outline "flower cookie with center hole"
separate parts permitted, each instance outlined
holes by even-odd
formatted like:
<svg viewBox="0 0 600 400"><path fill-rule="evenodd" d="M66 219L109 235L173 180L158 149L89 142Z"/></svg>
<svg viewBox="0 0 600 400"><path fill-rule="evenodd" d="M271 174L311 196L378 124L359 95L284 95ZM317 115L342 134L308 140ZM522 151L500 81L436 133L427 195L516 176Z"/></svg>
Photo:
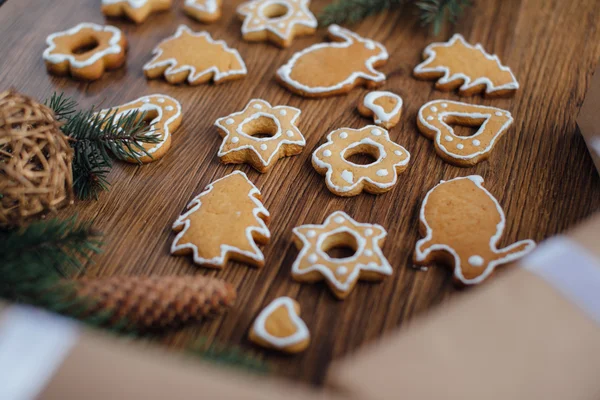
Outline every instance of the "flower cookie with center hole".
<svg viewBox="0 0 600 400"><path fill-rule="evenodd" d="M362 116L369 117L374 117L374 121L377 125L387 129L389 129L397 125L402 114L403 100L399 95L388 91L374 91L366 94L359 103L357 109Z"/></svg>
<svg viewBox="0 0 600 400"><path fill-rule="evenodd" d="M89 81L101 78L105 71L121 67L126 61L127 40L119 28L112 26L104 26L92 23L82 23L66 31L55 33L48 36L46 42L49 47L44 51L43 56L47 69L50 73L61 76L66 76L70 75L76 78Z"/></svg>
<svg viewBox="0 0 600 400"><path fill-rule="evenodd" d="M201 22L206 23L211 23L217 21L221 16L221 10L222 0L185 0L184 7L184 12L189 16Z"/></svg>
<svg viewBox="0 0 600 400"><path fill-rule="evenodd" d="M316 18L309 9L309 0L251 0L240 5L237 10L238 17L243 20L242 33L244 40L249 41L264 41L268 40L281 47L289 47L296 36L309 35L314 33L318 25Z"/></svg>
<svg viewBox="0 0 600 400"><path fill-rule="evenodd" d="M378 281L392 274L392 268L382 253L381 248L388 233L380 225L364 223L359 223L340 210L330 215L322 225L309 224L294 228L294 242L300 252L292 267L292 277L299 282L315 282L325 279L328 285L335 295L340 299L346 298L359 280ZM352 249L354 254L349 257L335 258L329 255L327 251L340 247L346 247Z"/></svg>
<svg viewBox="0 0 600 400"><path fill-rule="evenodd" d="M426 137L434 141L436 152L441 158L450 163L458 166L467 167L472 166L488 158L497 141L508 129L512 125L513 119L510 112L494 107L476 105L446 100L434 100L423 105L419 111L417 122L420 132ZM459 125L479 128L475 134L470 136L458 136L451 125Z"/></svg>
<svg viewBox="0 0 600 400"><path fill-rule="evenodd" d="M373 125L369 125L361 129L344 128L335 130L327 136L327 142L315 150L312 156L312 165L320 174L324 174L328 189L334 194L345 197L358 195L364 190L369 193L378 194L388 191L397 183L397 175L406 169L410 159L410 154L406 149L390 140L387 130ZM376 161L367 164L357 164L348 159L356 154L369 155Z"/></svg>
<svg viewBox="0 0 600 400"><path fill-rule="evenodd" d="M305 140L297 125L297 121L301 113L299 109L287 106L280 106L272 107L268 102L258 99L252 99L244 110L218 119L215 124L220 129L219 133L223 136L223 141L218 152L221 161L226 164L233 164L248 163L261 173L267 172L275 163L280 158L299 154L305 146Z"/></svg>
<svg viewBox="0 0 600 400"><path fill-rule="evenodd" d="M191 85L198 85L212 80L217 83L244 77L248 73L245 64L237 50L229 48L225 42L220 40L214 41L208 32L195 33L188 26L180 25L175 35L164 40L153 51L154 58L144 66L144 73L148 79L156 79L163 76L170 84L178 84L187 81Z"/></svg>
<svg viewBox="0 0 600 400"><path fill-rule="evenodd" d="M139 24L145 21L151 13L165 11L171 8L172 4L172 0L102 0L102 13L108 17L120 17L124 16Z"/></svg>
<svg viewBox="0 0 600 400"><path fill-rule="evenodd" d="M162 158L170 147L171 141L171 134L180 126L182 119L182 108L180 103L172 97L159 94L144 96L131 102L106 110L101 110L98 114L105 117L109 111L114 114L115 123L133 111L138 111L140 114L145 113L145 121L147 121L150 127L148 133L152 135L158 135L159 142L153 143L138 143L146 152L133 150L141 162L148 163ZM134 157L127 157L123 160L133 163L139 162Z"/></svg>
<svg viewBox="0 0 600 400"><path fill-rule="evenodd" d="M263 347L274 349L288 353L298 353L306 349L310 342L310 333L305 323L300 317L300 306L296 301L288 297L281 297L274 300L264 309L261 312L256 319L249 334L249 339L253 342Z"/></svg>

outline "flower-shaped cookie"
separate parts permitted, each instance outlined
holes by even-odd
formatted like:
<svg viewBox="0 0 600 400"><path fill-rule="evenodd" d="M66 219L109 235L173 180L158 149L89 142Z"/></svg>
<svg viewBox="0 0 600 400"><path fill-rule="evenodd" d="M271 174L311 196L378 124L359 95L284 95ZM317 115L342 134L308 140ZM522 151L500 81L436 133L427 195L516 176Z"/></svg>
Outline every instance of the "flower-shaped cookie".
<svg viewBox="0 0 600 400"><path fill-rule="evenodd" d="M62 76L71 75L76 78L86 80L95 80L100 78L106 70L119 68L125 63L127 42L125 37L120 29L113 26L103 26L92 23L82 23L66 31L51 34L46 41L49 47L44 51L43 56L47 69L50 73Z"/></svg>
<svg viewBox="0 0 600 400"><path fill-rule="evenodd" d="M391 189L397 182L397 175L406 169L411 156L406 149L390 140L388 131L376 126L370 125L358 130L345 128L333 131L327 137L328 141L315 150L312 156L313 167L320 173L325 175L328 189L333 193L340 196L354 196L359 194L364 190L373 194L383 193ZM375 158L374 162L364 165L352 162L348 158L357 154L365 154Z"/></svg>
<svg viewBox="0 0 600 400"><path fill-rule="evenodd" d="M358 223L344 212L338 211L331 214L322 225L305 225L294 228L294 241L297 247L301 250L292 267L292 277L299 282L315 282L325 279L329 287L340 300L348 296L359 279L373 281L382 279L387 276L392 274L392 268L382 253L381 248L388 233L380 225L364 223ZM328 250L341 246L353 248L354 252L353 256L342 258L334 258L327 254Z"/></svg>
<svg viewBox="0 0 600 400"><path fill-rule="evenodd" d="M221 118L216 121L215 125L220 128L220 133L224 138L218 154L222 162L228 164L248 163L260 172L265 173L274 165L277 160L283 157L299 154L305 146L305 140L297 125L297 120L301 113L299 109L287 106L280 106L272 107L268 102L258 99L252 99L244 110Z"/></svg>
<svg viewBox="0 0 600 400"><path fill-rule="evenodd" d="M304 35L309 35L315 32L318 24L315 17L308 8L309 0L251 0L240 5L237 10L237 14L244 22L242 28L242 34L245 41L264 41L268 40L282 47L289 47L294 37Z"/></svg>
<svg viewBox="0 0 600 400"><path fill-rule="evenodd" d="M155 12L165 11L171 8L172 4L172 0L102 0L102 10L103 14L109 17L118 17L125 16L138 24L144 22L149 16L151 14Z"/></svg>

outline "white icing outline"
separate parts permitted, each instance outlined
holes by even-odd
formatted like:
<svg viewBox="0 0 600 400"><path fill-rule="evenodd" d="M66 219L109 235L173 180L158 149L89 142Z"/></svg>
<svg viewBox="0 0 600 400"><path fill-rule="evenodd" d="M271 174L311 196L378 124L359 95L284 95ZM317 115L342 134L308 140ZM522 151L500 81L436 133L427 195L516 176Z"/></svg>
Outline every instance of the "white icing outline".
<svg viewBox="0 0 600 400"><path fill-rule="evenodd" d="M269 102L261 99L251 99L242 111L233 113L227 116L218 119L214 124L226 133L218 152L218 157L222 157L230 153L239 151L250 150L254 152L259 158L263 166L266 167L270 165L274 157L279 154L281 146L285 144L294 144L304 147L306 142L304 137L296 125L296 121L301 114L301 110L297 108L288 106L277 106L273 107ZM263 108L243 120L236 128L236 133L257 142L279 141L277 146L267 161L255 147L249 144L233 148L228 151L224 151L224 147L231 140L231 132L227 127L226 120L243 114L257 103L263 104ZM278 129L276 133L271 137L257 138L244 133L241 129L242 126L254 119L261 117L261 116L273 119ZM282 129L280 119L279 110L284 110L294 112L295 116L290 121L289 127L286 123L286 128ZM300 136L301 140L280 139L284 132L291 130Z"/></svg>
<svg viewBox="0 0 600 400"><path fill-rule="evenodd" d="M204 0L204 4L200 5L199 0L185 0L184 6L194 9L198 11L213 15L218 11L218 5L216 0Z"/></svg>
<svg viewBox="0 0 600 400"><path fill-rule="evenodd" d="M355 85L356 80L360 78L376 82L381 82L386 79L386 75L376 70L374 65L377 61L386 60L389 58L386 48L381 44L372 40L360 36L353 32L334 24L328 28L329 35L346 40L342 42L334 41L315 44L295 53L289 61L278 69L277 74L281 80L290 86L307 93L326 93L333 92L349 85ZM366 60L365 65L373 75L369 75L362 72L353 72L347 79L332 86L320 86L310 87L293 80L290 75L297 61L304 55L319 49L328 47L339 48L347 48L355 42L359 42L373 45L381 50L379 55L373 56Z"/></svg>
<svg viewBox="0 0 600 400"><path fill-rule="evenodd" d="M421 124L434 131L436 147L452 158L464 160L468 160L488 153L492 150L495 143L512 124L514 120L509 111L494 107L477 105L448 100L434 100L427 103L420 108L418 115L419 120ZM452 140L448 141L457 144L471 142L480 136L482 136L488 122L491 118L498 117L497 113L501 112L503 117L509 117L503 125L492 137L487 147L474 153L468 155L456 154L444 145L442 138L442 133L439 128L431 124L423 116L423 111L428 108L435 107L435 104L445 103L476 108L488 111L495 111L495 115L488 113L472 113L445 111L439 112L437 115L438 121L443 125L448 128L448 133L443 135L452 137ZM475 134L471 136L460 136L455 134L453 128L443 120L448 116L452 116L465 117L473 119L486 119Z"/></svg>
<svg viewBox="0 0 600 400"><path fill-rule="evenodd" d="M303 25L312 28L317 28L318 24L317 20L312 12L308 9L309 0L252 0L237 7L237 14L244 16L244 21L241 30L243 35L249 33L260 32L266 30L276 35L284 40L288 39L292 39L293 29L295 25ZM283 16L276 18L269 18L264 15L263 8L278 4L287 7L288 12ZM276 23L287 22L288 24L285 32L281 33L273 24ZM257 19L262 20L263 24L259 25L252 29L248 28L251 23ZM299 20L298 12L304 13L304 15L312 21ZM296 11L294 5L299 5L300 10ZM253 7L248 7L251 3Z"/></svg>
<svg viewBox="0 0 600 400"><path fill-rule="evenodd" d="M176 236L172 244L171 249L172 254L180 250L189 249L193 250L193 259L195 263L224 266L226 256L230 252L236 253L247 257L258 262L264 262L264 256L252 237L252 233L256 232L270 239L270 232L264 221L258 215L262 215L268 218L270 214L263 204L253 195L261 193L257 187L250 181L245 173L241 171L235 171L211 183L187 205L188 211L178 217L173 224L173 229L177 229L183 225L183 228ZM203 196L211 192L217 182L227 179L236 174L242 175L252 188L247 195L254 202L256 206L253 210L253 214L259 226L249 226L245 228L246 239L255 252L249 252L227 244L221 244L221 254L210 259L206 259L199 256L197 246L192 243L186 243L181 245L177 245L178 241L185 235L191 224L189 219L187 219L190 215L199 210L202 204L201 199Z"/></svg>
<svg viewBox="0 0 600 400"><path fill-rule="evenodd" d="M284 296L274 300L260 312L253 325L253 331L257 336L277 349L283 349L298 344L305 340L310 339L310 334L306 325L296 312L294 306L294 301L290 297ZM266 329L266 322L269 316L280 306L286 307L291 318L292 322L297 329L295 333L289 336L283 337L272 336Z"/></svg>
<svg viewBox="0 0 600 400"><path fill-rule="evenodd" d="M137 99L124 104L113 107L112 109L119 109L128 107L136 103L143 102L142 106L121 111L114 116L116 122L125 115L137 110L141 113L151 111L156 111L158 115L150 123L151 126L159 122L163 116L163 107L155 104L150 103L155 97L157 101L162 104L161 99L167 99L175 103L178 111L164 123L164 137L160 142L152 144L152 148L146 150L147 154L152 154L162 147L171 134L169 126L182 115L182 107L179 101L168 95L156 94L151 95L143 96ZM110 109L107 109L97 112L101 115L106 115ZM146 154L142 152L133 152L139 156L145 156ZM153 134L156 130L152 127L148 134ZM166 110L167 105L164 110L169 111L171 110Z"/></svg>
<svg viewBox="0 0 600 400"><path fill-rule="evenodd" d="M127 3L131 8L136 9L140 8L147 4L148 4L149 0L102 0L102 5L112 5L120 3Z"/></svg>
<svg viewBox="0 0 600 400"><path fill-rule="evenodd" d="M94 64L108 55L122 53L123 49L120 43L122 36L122 32L119 28L109 25L104 26L93 23L80 23L74 27L65 31L54 33L47 37L46 43L49 47L44 50L43 59L48 62L53 64L57 64L68 61L72 68L84 68ZM91 29L97 32L111 32L113 35L108 43L110 45L105 49L101 51L92 51L89 57L83 60L77 60L76 55L61 53L51 54L56 48L54 41L57 37L70 36L78 34L81 30L86 28Z"/></svg>
<svg viewBox="0 0 600 400"><path fill-rule="evenodd" d="M175 34L161 41L155 48L152 53L154 58L143 67L145 71L150 69L168 66L162 75L174 75L184 71L188 71L187 82L191 85L203 76L210 73L214 73L212 80L217 83L224 78L233 75L247 75L247 69L245 64L239 53L236 49L230 48L224 40L213 40L210 34L206 31L195 33L187 26L183 24L178 27ZM154 62L162 57L163 51L160 46L181 36L185 32L194 37L203 37L210 43L222 46L225 51L230 52L236 57L242 68L239 70L230 70L222 73L215 65L196 73L196 67L186 64L176 67L179 63L176 58L171 58L158 62Z"/></svg>
<svg viewBox="0 0 600 400"><path fill-rule="evenodd" d="M509 67L502 65L497 55L491 55L484 50L481 44L478 43L474 46L466 42L463 36L459 34L454 34L448 42L434 42L430 44L425 48L424 53L428 58L414 68L414 74L435 72L445 74L441 77L437 78L437 82L443 85L458 80L463 80L463 83L458 90L465 91L484 83L486 87L485 93L488 94L503 90L518 90L519 84L511 69ZM501 71L509 73L514 81L496 87L489 77L480 77L471 82L472 78L462 73L456 73L450 76L450 68L441 66L433 68L428 68L425 66L436 58L435 47L452 47L457 41L461 41L464 46L472 49L479 50L486 59L496 62L498 67Z"/></svg>
<svg viewBox="0 0 600 400"><path fill-rule="evenodd" d="M534 241L529 239L518 241L500 250L496 246L505 230L505 215L500 205L494 196L482 185L484 180L480 175L473 175L465 177L460 177L446 181L442 181L431 189L426 195L421 207L420 214L420 221L426 228L427 232L425 237L417 241L415 248L416 261L421 262L425 261L430 253L434 251L446 251L454 257L454 277L464 284L469 285L477 284L485 280L493 271L497 265L508 263L513 261L521 257L531 251L536 245ZM433 232L426 220L425 215L425 208L430 195L439 186L454 181L463 179L469 179L489 197L493 201L500 216L500 221L496 227L496 234L491 237L489 242L490 250L496 254L501 254L507 252L516 247L526 244L529 246L522 251L508 254L504 257L499 259L490 261L486 267L482 274L472 279L466 279L462 273L460 258L455 249L445 244L434 244L429 246L425 252L421 252L420 246L427 243L433 236Z"/></svg>
<svg viewBox="0 0 600 400"><path fill-rule="evenodd" d="M302 242L303 246L292 267L292 275L301 276L314 271L318 271L341 292L347 292L352 284L360 278L360 271L373 271L388 276L393 273L392 267L383 254L379 245L379 240L387 236L386 230L379 224L359 223L343 211L336 211L328 216L322 225L308 224L293 228L293 232ZM339 259L330 257L321 247L324 240L329 236L341 232L347 232L353 235L357 241L357 249L353 256ZM346 226L342 226L330 231L326 231L319 234L316 244L316 249L314 249L307 237L299 230L304 229L316 229L320 230L329 226L336 217L342 217L345 222L350 222L353 226L381 231L380 235L363 236L357 230L353 230ZM324 265L318 263L318 259L311 267L300 270L300 262L309 254L316 254L326 261L342 266L355 265L353 272L346 279L346 283L340 282L332 271ZM362 255L371 259L381 261L381 266L372 260L365 264L355 262ZM365 254L366 250L374 251L370 257ZM367 241L371 240L370 247Z"/></svg>
<svg viewBox="0 0 600 400"><path fill-rule="evenodd" d="M400 113L402 109L403 105L403 101L402 97L394 93L387 91L374 91L369 93L364 97L363 101L363 105L374 113L375 117L376 117L374 122L377 124L387 123L391 121L393 117ZM382 106L375 104L375 101L382 97L391 97L396 99L397 103L395 107L389 112L386 112Z"/></svg>
<svg viewBox="0 0 600 400"><path fill-rule="evenodd" d="M364 181L368 182L378 188L385 189L392 187L397 183L398 175L395 168L407 165L410 160L410 153L402 146L394 142L390 139L388 131L384 128L373 125L367 125L361 129L341 128L335 130L329 133L327 137L327 141L316 149L312 155L312 160L319 168L326 169L325 175L327 186L332 188L337 192L347 192L351 191ZM393 148L404 152L405 158L399 162L393 164L391 173L394 177L393 181L388 184L373 181L369 176L360 176L358 180L350 185L342 187L335 185L331 179L334 169L331 163L321 159L316 154L322 149L334 145L337 139L333 134L343 131L347 132L360 133L368 131L368 136L364 137L341 150L340 155L341 159L353 167L369 168L388 169L390 168L381 168L380 164L385 160L388 155L383 144L377 142L370 137L372 129L378 129L383 133L379 137L399 148ZM355 147L362 144L374 145L380 149L379 159L375 162L367 165L356 164L344 159L345 152L350 148ZM391 152L397 157L400 157L394 151ZM330 159L333 155L326 158Z"/></svg>

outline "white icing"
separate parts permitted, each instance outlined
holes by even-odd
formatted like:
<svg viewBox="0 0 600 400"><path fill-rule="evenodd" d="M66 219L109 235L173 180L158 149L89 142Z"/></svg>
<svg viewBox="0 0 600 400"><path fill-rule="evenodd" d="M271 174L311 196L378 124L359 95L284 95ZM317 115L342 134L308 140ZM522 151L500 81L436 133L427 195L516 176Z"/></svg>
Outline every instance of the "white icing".
<svg viewBox="0 0 600 400"><path fill-rule="evenodd" d="M536 243L531 240L525 240L517 242L503 249L502 253L508 252L513 248L527 244L527 248L520 252L509 253L504 257L495 260L489 261L482 274L472 279L466 279L462 272L461 261L459 256L455 249L446 244L437 244L431 245L424 251L421 250L421 246L428 243L433 238L433 232L426 219L425 214L425 210L429 197L433 191L440 186L456 180L469 179L493 201L496 207L500 220L496 226L496 233L490 238L489 245L489 250L497 254L501 253L496 246L504 231L505 227L505 215L500 205L494 196L483 187L483 177L476 175L456 178L448 181L442 181L428 192L421 207L420 214L420 222L426 229L426 236L417 242L415 248L415 259L422 262L426 260L431 252L436 251L445 251L454 257L454 277L466 285L478 284L487 278L493 271L496 266L516 260L533 249Z"/></svg>
<svg viewBox="0 0 600 400"><path fill-rule="evenodd" d="M173 106L168 106L164 108L166 109L165 110L169 111L173 111L174 110ZM160 100L164 100L163 101L165 100L161 98L162 99L159 99L159 102L161 102Z"/></svg>
<svg viewBox="0 0 600 400"><path fill-rule="evenodd" d="M260 338L274 347L280 349L292 346L310 338L309 330L304 322L296 313L293 300L288 297L280 297L271 302L258 316L253 325L253 331ZM297 330L292 335L284 337L280 337L272 335L266 330L266 323L269 316L281 306L286 307L292 322Z"/></svg>
<svg viewBox="0 0 600 400"><path fill-rule="evenodd" d="M316 263L318 260L318 256L316 254L312 254L308 256L308 261L311 263Z"/></svg>
<svg viewBox="0 0 600 400"><path fill-rule="evenodd" d="M432 43L425 48L424 53L427 57L425 61L415 67L414 71L416 74L423 73L430 73L432 72L445 74L437 82L442 85L460 79L464 81L460 88L461 91L466 91L474 87L485 84L486 88L486 93L488 94L503 90L515 90L520 87L510 68L502 65L497 55L491 55L486 52L480 44L473 46L465 41L464 37L459 34L455 34L449 41L444 43L440 42L436 42ZM460 41L465 46L471 49L477 49L488 59L496 62L499 69L508 73L512 76L513 81L503 85L495 86L489 77L480 77L472 81L471 77L468 76L463 73L456 73L450 76L450 68L443 66L439 66L432 68L425 66L434 60L436 56L434 47L450 47L454 45L456 41Z"/></svg>
<svg viewBox="0 0 600 400"><path fill-rule="evenodd" d="M231 118L227 118L229 119L226 119L225 123L228 125L230 125L234 123L235 121Z"/></svg>
<svg viewBox="0 0 600 400"><path fill-rule="evenodd" d="M483 266L485 261L484 260L481 256L475 255L474 255L470 257L469 256L468 263L471 265L475 267L479 267Z"/></svg>
<svg viewBox="0 0 600 400"><path fill-rule="evenodd" d="M438 111L437 107L433 106L431 108L430 106L430 110L433 112L437 112Z"/></svg>
<svg viewBox="0 0 600 400"><path fill-rule="evenodd" d="M202 12L210 14L214 14L218 11L218 7L217 0L185 0L185 6L196 10Z"/></svg>
<svg viewBox="0 0 600 400"><path fill-rule="evenodd" d="M365 230L365 234L366 236L370 236L373 235L374 231L373 233L373 229L369 228Z"/></svg>
<svg viewBox="0 0 600 400"><path fill-rule="evenodd" d="M245 18L241 30L243 35L255 32L260 32L266 30L285 40L293 35L294 29L296 25L302 25L311 28L317 28L318 23L316 18L308 8L309 0L256 0L244 3L237 8L237 13ZM265 16L263 10L273 5L281 5L287 7L287 11L285 15L275 18L269 18ZM300 9L295 13L291 12L297 5ZM260 7L256 8L257 4Z"/></svg>
<svg viewBox="0 0 600 400"><path fill-rule="evenodd" d="M46 42L49 47L44 50L43 59L48 62L54 64L58 64L67 61L71 67L78 68L82 68L90 66L108 55L121 53L124 50L120 44L122 36L122 32L119 28L112 26L103 26L93 23L81 23L76 26L68 30L52 34L47 37ZM70 53L62 53L50 54L56 49L56 45L54 41L57 37L72 36L84 29L90 29L99 32L109 32L113 34L108 43L110 45L105 49L101 51L91 51L88 57L82 60L78 60L77 55Z"/></svg>
<svg viewBox="0 0 600 400"><path fill-rule="evenodd" d="M440 105L444 108L447 108L448 106L448 104L447 103L443 103Z"/></svg>
<svg viewBox="0 0 600 400"><path fill-rule="evenodd" d="M494 115L498 116L502 116L503 115L502 112L498 111L494 113L496 114Z"/></svg>
<svg viewBox="0 0 600 400"><path fill-rule="evenodd" d="M369 249L366 249L364 252L365 255L369 257L373 255L373 251Z"/></svg>
<svg viewBox="0 0 600 400"><path fill-rule="evenodd" d="M387 169L381 169L376 172L378 176L387 176L389 173Z"/></svg>
<svg viewBox="0 0 600 400"><path fill-rule="evenodd" d="M482 143L478 140L476 139L472 141L472 142L474 146L478 146Z"/></svg>
<svg viewBox="0 0 600 400"><path fill-rule="evenodd" d="M433 116L429 116L428 115L427 120L430 121L434 120L434 117Z"/></svg>
<svg viewBox="0 0 600 400"><path fill-rule="evenodd" d="M456 147L457 147L457 149L461 150L465 147L464 146L462 143L458 143Z"/></svg>
<svg viewBox="0 0 600 400"><path fill-rule="evenodd" d="M376 70L374 66L378 61L387 60L389 56L384 46L379 43L373 43L380 50L379 54L372 56L366 60L365 66L369 73L359 71L353 72L350 76L341 82L330 86L308 86L292 79L291 74L296 62L304 55L319 49L328 47L335 48L348 48L355 42L365 42L369 41L355 33L340 27L334 24L328 28L329 33L343 39L343 42L331 42L315 44L299 52L295 53L287 63L278 69L277 74L281 80L288 85L306 93L327 93L342 89L346 86L355 84L358 80L363 79L368 81L381 82L385 80L386 75Z"/></svg>
<svg viewBox="0 0 600 400"><path fill-rule="evenodd" d="M341 276L345 275L349 272L348 271L347 267L343 266L341 266L336 269L336 275Z"/></svg>
<svg viewBox="0 0 600 400"><path fill-rule="evenodd" d="M165 72L165 76L178 74L184 71L190 72L187 78L188 83L192 83L196 81L206 74L213 73L214 75L212 79L215 83L227 77L234 75L247 75L247 70L246 65L237 50L229 47L223 40L213 40L211 36L208 32L203 32L195 33L190 28L185 25L180 25L174 35L164 40L154 49L153 54L154 58L144 66L144 70L148 70L161 67L168 66ZM163 51L160 46L183 35L184 32L195 37L203 37L210 43L222 46L224 50L232 53L240 64L241 68L237 70L233 69L226 71L220 71L216 65L209 68L201 71L196 71L196 67L184 64L177 67L178 62L176 58L170 58L166 60L157 61L162 55Z"/></svg>
<svg viewBox="0 0 600 400"><path fill-rule="evenodd" d="M266 151L268 147L267 145L263 143L263 144L260 145L260 149L264 151L265 149Z"/></svg>
<svg viewBox="0 0 600 400"><path fill-rule="evenodd" d="M399 156L403 155L402 154L402 152L398 150L395 150L394 153Z"/></svg>
<svg viewBox="0 0 600 400"><path fill-rule="evenodd" d="M453 140L452 136L446 135L444 139L447 141L451 141L449 142L453 141Z"/></svg>
<svg viewBox="0 0 600 400"><path fill-rule="evenodd" d="M285 116L287 114L286 110L283 110L283 109L279 111L279 113L281 116Z"/></svg>
<svg viewBox="0 0 600 400"><path fill-rule="evenodd" d="M371 132L371 134L375 136L379 136L381 135L381 131L378 129L372 129Z"/></svg>
<svg viewBox="0 0 600 400"><path fill-rule="evenodd" d="M316 236L316 231L312 230L311 230L307 232L307 237L311 238L315 236Z"/></svg>
<svg viewBox="0 0 600 400"><path fill-rule="evenodd" d="M343 223L345 221L344 217L340 216L338 216L334 218L334 221L339 224Z"/></svg>
<svg viewBox="0 0 600 400"><path fill-rule="evenodd" d="M325 150L323 153L323 156L328 157L330 157L332 154L333 153L329 150Z"/></svg>
<svg viewBox="0 0 600 400"><path fill-rule="evenodd" d="M253 107L256 109L262 109L262 105L260 104L255 104Z"/></svg>
<svg viewBox="0 0 600 400"><path fill-rule="evenodd" d="M239 142L239 138L238 137L234 137L231 139L232 143L237 143Z"/></svg>
<svg viewBox="0 0 600 400"><path fill-rule="evenodd" d="M341 132L339 136L340 136L340 138L344 139L348 137L348 134L345 132Z"/></svg>
<svg viewBox="0 0 600 400"><path fill-rule="evenodd" d="M258 262L264 262L264 256L252 237L255 232L264 237L270 238L270 231L260 216L269 217L270 214L261 202L256 196L261 194L259 190L248 178L244 172L240 171L234 171L234 172L209 184L206 189L192 200L187 207L188 211L181 215L173 224L173 229L183 228L177 235L174 240L171 247L171 253L186 249L191 249L193 253L193 259L196 264L224 265L227 253L232 252L242 255ZM247 195L256 206L252 211L258 225L250 226L246 227L245 234L248 242L252 248L252 251L243 250L234 246L226 244L221 244L221 255L210 259L206 259L200 256L197 246L192 243L177 244L183 237L192 224L188 218L190 215L199 210L202 204L202 197L212 191L216 183L236 174L240 174L249 183L252 188Z"/></svg>
<svg viewBox="0 0 600 400"><path fill-rule="evenodd" d="M342 178L347 182L351 184L354 183L353 174L352 172L348 170L344 170L341 175Z"/></svg>
<svg viewBox="0 0 600 400"><path fill-rule="evenodd" d="M147 4L150 0L102 0L102 5L111 5L119 3L126 3L132 8L140 8Z"/></svg>

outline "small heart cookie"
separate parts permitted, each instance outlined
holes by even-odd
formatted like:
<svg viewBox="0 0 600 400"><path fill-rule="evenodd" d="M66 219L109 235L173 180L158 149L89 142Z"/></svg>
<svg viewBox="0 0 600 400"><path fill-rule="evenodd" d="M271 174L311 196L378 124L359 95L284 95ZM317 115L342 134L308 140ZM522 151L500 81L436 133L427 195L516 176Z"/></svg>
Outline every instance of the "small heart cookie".
<svg viewBox="0 0 600 400"><path fill-rule="evenodd" d="M365 117L374 117L375 124L384 128L389 129L397 125L402 114L403 100L399 95L388 91L372 91L374 92L367 93L359 103L357 108L360 114Z"/></svg>

